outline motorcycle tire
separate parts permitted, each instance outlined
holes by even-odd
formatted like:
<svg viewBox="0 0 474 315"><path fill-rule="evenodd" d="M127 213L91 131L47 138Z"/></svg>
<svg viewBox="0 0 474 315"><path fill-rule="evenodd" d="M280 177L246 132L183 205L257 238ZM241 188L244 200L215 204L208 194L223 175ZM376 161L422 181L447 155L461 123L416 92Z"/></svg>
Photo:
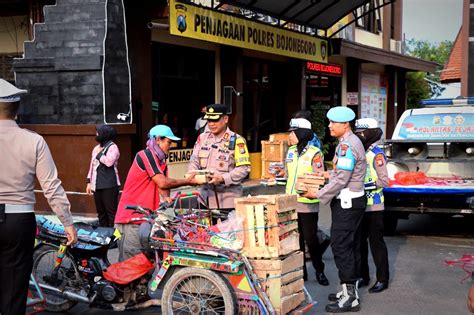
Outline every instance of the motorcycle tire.
<svg viewBox="0 0 474 315"><path fill-rule="evenodd" d="M162 297L162 314L169 315L177 313L179 309L186 314L200 314L209 312L215 314L231 315L238 314L238 307L236 295L227 280L215 272L204 269L187 267L175 271L168 280L164 287ZM207 303L203 303L204 299Z"/></svg>
<svg viewBox="0 0 474 315"><path fill-rule="evenodd" d="M54 263L56 259L58 249L55 246L45 245L37 249L34 253L33 274L39 284L43 283L50 284L45 279L45 277L51 274L54 268ZM45 310L50 312L63 313L74 307L77 303L76 301L72 301L53 292L49 292L45 290L42 290L45 301ZM60 278L57 280L62 282L52 286L58 287L64 285L64 281L72 280L76 282L81 282L77 266L73 259L68 255L66 254L63 259L60 270Z"/></svg>

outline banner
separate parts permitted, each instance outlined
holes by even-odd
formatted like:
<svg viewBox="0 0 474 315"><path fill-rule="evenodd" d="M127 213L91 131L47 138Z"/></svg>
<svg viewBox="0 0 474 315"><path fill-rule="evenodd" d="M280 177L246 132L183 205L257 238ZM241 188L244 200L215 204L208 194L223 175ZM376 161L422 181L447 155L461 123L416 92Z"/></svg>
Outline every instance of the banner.
<svg viewBox="0 0 474 315"><path fill-rule="evenodd" d="M170 0L170 34L253 50L295 58L306 60L327 63L328 44L326 40L271 26L238 17L228 14L217 12L205 8Z"/></svg>

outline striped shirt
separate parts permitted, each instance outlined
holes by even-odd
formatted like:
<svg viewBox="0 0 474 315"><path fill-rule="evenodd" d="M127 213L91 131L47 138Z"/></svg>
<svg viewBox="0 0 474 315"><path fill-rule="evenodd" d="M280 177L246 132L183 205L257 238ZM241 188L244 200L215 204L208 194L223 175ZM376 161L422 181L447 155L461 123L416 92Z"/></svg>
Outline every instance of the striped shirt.
<svg viewBox="0 0 474 315"><path fill-rule="evenodd" d="M124 208L128 205L139 205L154 210L159 207L160 201L159 188L152 179L155 175L162 174L168 176L167 164L165 160L160 161L157 155L148 148L137 153L127 176L118 207L115 219L115 224L125 224L130 223L130 219L143 217L141 214L132 214L133 211ZM132 223L141 223L139 220Z"/></svg>

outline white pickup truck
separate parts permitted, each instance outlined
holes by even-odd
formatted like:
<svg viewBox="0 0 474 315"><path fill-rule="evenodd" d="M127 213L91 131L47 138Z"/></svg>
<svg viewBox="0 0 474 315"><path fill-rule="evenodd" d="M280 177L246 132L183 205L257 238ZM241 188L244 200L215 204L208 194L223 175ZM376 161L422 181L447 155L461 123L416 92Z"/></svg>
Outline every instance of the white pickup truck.
<svg viewBox="0 0 474 315"><path fill-rule="evenodd" d="M391 140L387 140L385 144L385 150L388 160L388 169L391 185L384 189L386 212L386 232L389 236L395 232L397 224L399 218L407 218L409 213L441 213L453 215L473 215L474 211L474 104L474 98L455 100L426 100L425 104L435 103L437 105L427 105L423 108L407 110L402 114L395 129ZM456 104L461 102L465 105Z"/></svg>

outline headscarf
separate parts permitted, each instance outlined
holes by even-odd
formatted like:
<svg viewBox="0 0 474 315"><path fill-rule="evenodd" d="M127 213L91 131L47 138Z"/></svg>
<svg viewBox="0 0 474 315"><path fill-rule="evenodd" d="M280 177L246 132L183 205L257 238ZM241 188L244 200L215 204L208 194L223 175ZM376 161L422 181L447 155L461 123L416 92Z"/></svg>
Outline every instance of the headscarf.
<svg viewBox="0 0 474 315"><path fill-rule="evenodd" d="M105 147L109 142L114 140L115 139L117 135L117 131L112 126L108 125L98 125L97 124L96 129L98 135L96 137L96 141L100 143L100 146Z"/></svg>
<svg viewBox="0 0 474 315"><path fill-rule="evenodd" d="M367 151L370 146L374 143L381 139L383 132L380 128L369 128L367 129L362 129L356 130L355 134L361 141L363 145L365 150Z"/></svg>
<svg viewBox="0 0 474 315"><path fill-rule="evenodd" d="M298 155L301 155L303 151L307 145L310 140L312 140L313 136L313 132L311 129L299 128L294 130L294 132L298 140L297 147Z"/></svg>

